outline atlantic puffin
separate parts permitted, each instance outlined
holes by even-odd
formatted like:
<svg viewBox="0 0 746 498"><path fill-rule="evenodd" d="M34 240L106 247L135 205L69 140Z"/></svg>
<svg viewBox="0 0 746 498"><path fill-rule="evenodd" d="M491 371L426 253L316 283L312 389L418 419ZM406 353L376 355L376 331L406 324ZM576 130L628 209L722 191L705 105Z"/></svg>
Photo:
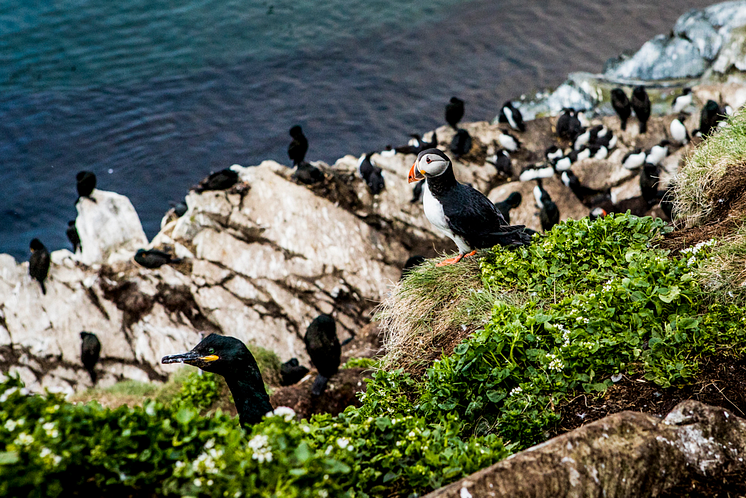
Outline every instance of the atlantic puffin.
<svg viewBox="0 0 746 498"><path fill-rule="evenodd" d="M651 103L644 86L638 86L633 89L631 102L631 106L635 114L639 121L639 134L645 134L647 130L647 122L651 113Z"/></svg>
<svg viewBox="0 0 746 498"><path fill-rule="evenodd" d="M627 121L631 114L631 105L629 100L622 88L615 88L611 90L611 104L620 119L620 127L622 131L626 130Z"/></svg>
<svg viewBox="0 0 746 498"><path fill-rule="evenodd" d="M531 238L523 225L510 226L490 200L484 195L470 186L459 183L454 176L452 163L446 154L434 148L420 152L408 175L409 183L427 179L423 191L423 205L426 217L436 228L455 242L459 250L459 256L439 262L438 267L459 262L462 258L474 255L477 249L492 247L496 245L515 246L529 245Z"/></svg>

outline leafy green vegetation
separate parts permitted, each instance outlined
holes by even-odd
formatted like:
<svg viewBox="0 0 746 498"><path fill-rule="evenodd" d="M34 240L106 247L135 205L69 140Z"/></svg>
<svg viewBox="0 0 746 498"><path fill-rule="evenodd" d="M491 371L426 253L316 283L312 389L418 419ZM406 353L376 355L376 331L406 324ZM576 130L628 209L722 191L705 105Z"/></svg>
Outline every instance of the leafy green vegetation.
<svg viewBox="0 0 746 498"><path fill-rule="evenodd" d="M430 363L419 376L384 361L369 383L360 408L349 408L338 416L322 415L298 422L290 409L280 408L244 434L235 420L218 410L204 417L199 414L220 388L214 376L191 374L171 402L147 401L141 406L106 409L95 403L71 404L58 395L27 396L16 377L0 383L0 495L59 496L64 482L80 493L152 494L189 496L344 497L408 496L423 493L456 480L546 438L559 419L559 405L579 393L600 393L625 375L640 376L663 387L688 383L697 373L700 357L719 355L742 356L746 350L746 313L730 301L713 301L701 275L724 244L708 242L674 257L655 247L655 239L669 228L659 220L617 214L592 222L587 219L562 223L546 234L536 235L531 246L512 250L497 247L457 268L421 265L397 289L406 307L444 315L407 317L402 309L383 310L384 319L397 324L390 338L399 347L421 352L438 341L416 342L414 331L436 331L443 338L454 328L469 335L450 354ZM411 281L422 285L419 297ZM433 297L449 302L432 303Z"/></svg>

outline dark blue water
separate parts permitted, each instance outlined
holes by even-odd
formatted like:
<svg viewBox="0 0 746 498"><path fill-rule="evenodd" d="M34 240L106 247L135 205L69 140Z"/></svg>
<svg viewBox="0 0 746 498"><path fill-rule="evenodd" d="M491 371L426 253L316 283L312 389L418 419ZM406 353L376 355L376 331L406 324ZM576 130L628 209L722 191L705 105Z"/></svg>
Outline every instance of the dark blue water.
<svg viewBox="0 0 746 498"><path fill-rule="evenodd" d="M466 121L492 119L503 101L533 90L557 86L570 71L599 71L607 58L636 49L655 34L669 31L679 14L714 3L706 0L673 0L626 2L619 0L524 1L401 0L396 2L349 0L308 1L168 0L3 0L0 5L0 251L27 260L29 239L37 236L51 249L70 247L65 236L67 221L75 217L75 172L86 168L97 173L99 188L126 194L136 207L149 238L156 234L169 200L178 200L208 172L238 163L247 166L269 159L287 163L288 128L301 123L311 144L307 159L331 162L348 153L355 154L405 142L408 132L424 132L442 124L444 103L454 94L467 101Z"/></svg>

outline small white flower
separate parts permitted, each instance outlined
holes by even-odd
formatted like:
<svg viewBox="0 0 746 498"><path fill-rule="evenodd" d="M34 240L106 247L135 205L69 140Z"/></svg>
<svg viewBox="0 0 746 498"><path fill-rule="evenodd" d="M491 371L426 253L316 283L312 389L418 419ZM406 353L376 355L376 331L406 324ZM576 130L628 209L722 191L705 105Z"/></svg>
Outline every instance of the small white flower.
<svg viewBox="0 0 746 498"><path fill-rule="evenodd" d="M195 478L193 482L195 487L201 487L202 483L200 479L199 478Z"/></svg>
<svg viewBox="0 0 746 498"><path fill-rule="evenodd" d="M267 417L275 416L282 417L287 421L291 421L296 415L294 410L289 407L281 406L266 414Z"/></svg>
<svg viewBox="0 0 746 498"><path fill-rule="evenodd" d="M271 462L273 457L269 446L268 437L265 435L256 435L249 441L248 445L253 451L252 458L262 463L265 462Z"/></svg>
<svg viewBox="0 0 746 498"><path fill-rule="evenodd" d="M1 396L0 394L0 403L5 402L10 396L19 391L19 387L8 388Z"/></svg>
<svg viewBox="0 0 746 498"><path fill-rule="evenodd" d="M346 449L350 444L350 443L349 439L345 438L338 438L337 441L338 446L342 449Z"/></svg>
<svg viewBox="0 0 746 498"><path fill-rule="evenodd" d="M522 388L519 386L517 386L510 391L509 396L512 396L520 394L523 392Z"/></svg>
<svg viewBox="0 0 746 498"><path fill-rule="evenodd" d="M4 425L5 429L9 431L9 432L13 432L18 424L15 420L9 419L8 419Z"/></svg>
<svg viewBox="0 0 746 498"><path fill-rule="evenodd" d="M40 456L41 458L45 458L51 454L52 452L49 448L45 447L40 451Z"/></svg>
<svg viewBox="0 0 746 498"><path fill-rule="evenodd" d="M17 445L24 446L31 445L34 441L34 437L24 432L23 432L18 435L14 442Z"/></svg>

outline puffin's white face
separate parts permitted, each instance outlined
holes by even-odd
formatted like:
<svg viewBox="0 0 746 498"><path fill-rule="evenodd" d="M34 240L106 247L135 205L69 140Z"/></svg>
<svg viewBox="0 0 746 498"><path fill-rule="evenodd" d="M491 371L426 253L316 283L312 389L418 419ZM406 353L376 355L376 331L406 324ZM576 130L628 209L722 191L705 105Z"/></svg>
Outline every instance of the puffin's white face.
<svg viewBox="0 0 746 498"><path fill-rule="evenodd" d="M409 175L409 183L419 181L427 177L435 177L444 173L450 164L448 157L441 151L437 149L429 149L420 152L417 159L410 170Z"/></svg>

